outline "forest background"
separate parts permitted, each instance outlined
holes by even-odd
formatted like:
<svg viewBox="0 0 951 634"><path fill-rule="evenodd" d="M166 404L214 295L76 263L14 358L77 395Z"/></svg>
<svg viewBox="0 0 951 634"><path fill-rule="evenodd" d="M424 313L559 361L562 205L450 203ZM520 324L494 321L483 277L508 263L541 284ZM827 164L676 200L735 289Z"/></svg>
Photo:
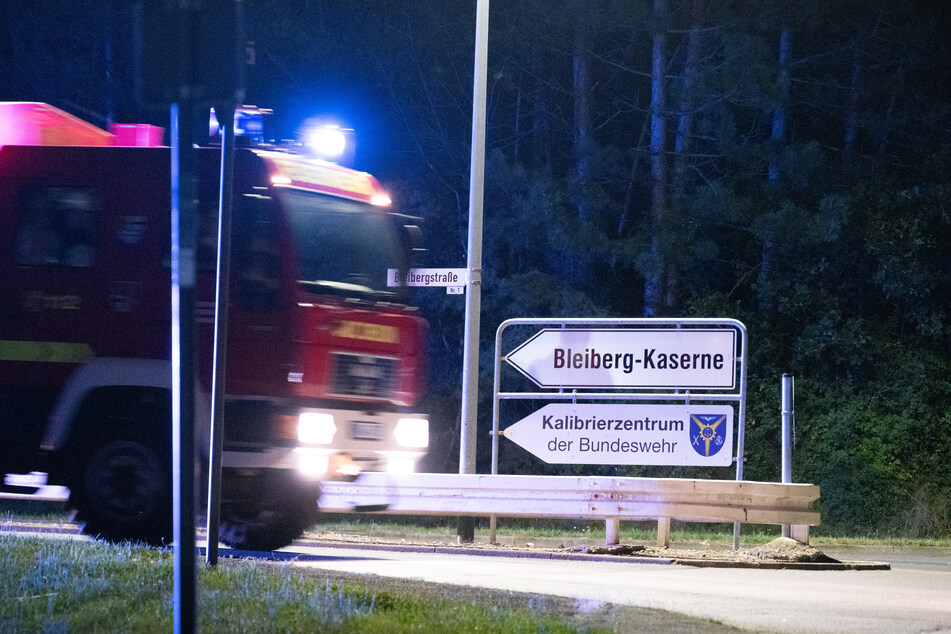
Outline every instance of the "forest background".
<svg viewBox="0 0 951 634"><path fill-rule="evenodd" d="M750 336L745 478L779 481L780 375L796 376L794 481L820 484L823 527L834 532L951 536L951 44L951 11L929 0L557 0L492 0L490 15L478 470L488 472L494 339L498 323L511 317L731 317L745 322ZM429 267L466 267L475 3L416 0L244 0L255 59L248 73L247 102L276 109L268 125L275 136L288 136L306 115L331 113L358 132L356 166L380 177L402 211L424 218ZM141 109L133 97L132 3L124 0L4 0L0 25L0 100L45 101L102 126L108 121L166 123L161 114ZM426 471L457 472L464 299L424 288L414 296L431 325L427 410L434 422ZM501 473L571 473L732 478L728 469L548 466L517 447L502 445Z"/></svg>

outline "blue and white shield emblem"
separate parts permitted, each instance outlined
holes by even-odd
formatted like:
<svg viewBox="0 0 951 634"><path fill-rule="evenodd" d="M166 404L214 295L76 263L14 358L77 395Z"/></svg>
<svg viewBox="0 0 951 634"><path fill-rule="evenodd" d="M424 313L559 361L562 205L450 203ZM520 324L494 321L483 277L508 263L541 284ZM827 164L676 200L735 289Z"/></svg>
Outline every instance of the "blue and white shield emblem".
<svg viewBox="0 0 951 634"><path fill-rule="evenodd" d="M690 438L692 448L701 456L708 457L717 454L726 442L726 416L722 414L690 414Z"/></svg>

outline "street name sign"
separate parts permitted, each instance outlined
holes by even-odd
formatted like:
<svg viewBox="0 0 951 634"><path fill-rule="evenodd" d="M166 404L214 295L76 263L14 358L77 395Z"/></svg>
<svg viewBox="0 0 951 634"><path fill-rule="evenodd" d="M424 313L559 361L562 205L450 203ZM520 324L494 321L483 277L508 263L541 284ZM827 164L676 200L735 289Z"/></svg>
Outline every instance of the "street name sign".
<svg viewBox="0 0 951 634"><path fill-rule="evenodd" d="M445 287L448 294L463 294L464 287L468 282L468 269L462 268L413 268L408 270L404 277L399 269L388 269L387 286L392 287L402 286L425 287Z"/></svg>
<svg viewBox="0 0 951 634"><path fill-rule="evenodd" d="M736 329L592 329L543 329L506 356L506 361L541 388L675 388L736 389Z"/></svg>
<svg viewBox="0 0 951 634"><path fill-rule="evenodd" d="M729 405L651 404L584 404L554 403L545 406L504 430L502 434L545 462L552 464L657 465L692 466L728 466L732 465L733 407Z"/></svg>
<svg viewBox="0 0 951 634"><path fill-rule="evenodd" d="M388 269L387 285L391 287L398 286L435 286L439 287L464 286L468 283L468 269L462 268L412 268L407 271L406 276L402 276L399 269Z"/></svg>

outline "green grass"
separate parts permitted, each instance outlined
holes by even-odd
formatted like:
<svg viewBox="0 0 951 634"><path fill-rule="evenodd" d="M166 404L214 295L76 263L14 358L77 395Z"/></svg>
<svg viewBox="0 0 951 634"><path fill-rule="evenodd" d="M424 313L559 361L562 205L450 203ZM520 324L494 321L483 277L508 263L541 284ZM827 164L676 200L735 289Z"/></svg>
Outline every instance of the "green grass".
<svg viewBox="0 0 951 634"><path fill-rule="evenodd" d="M446 598L417 588L401 588L375 578L337 575L333 577L289 564L222 560L215 569L199 565L198 625L201 632L475 632L611 632L612 626L580 624L570 610L547 610L545 598L513 594L504 601L483 597L476 601L474 592ZM172 629L173 558L171 552L132 545L0 535L0 632L166 632Z"/></svg>

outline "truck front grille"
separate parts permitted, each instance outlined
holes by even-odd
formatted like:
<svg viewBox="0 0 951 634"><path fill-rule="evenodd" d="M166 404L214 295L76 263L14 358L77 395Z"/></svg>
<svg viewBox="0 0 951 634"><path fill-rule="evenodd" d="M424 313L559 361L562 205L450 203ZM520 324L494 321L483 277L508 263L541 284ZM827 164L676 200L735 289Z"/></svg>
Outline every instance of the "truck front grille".
<svg viewBox="0 0 951 634"><path fill-rule="evenodd" d="M396 368L396 358L351 353L334 353L331 391L333 396L344 397L354 397L368 399L389 399L395 386Z"/></svg>

